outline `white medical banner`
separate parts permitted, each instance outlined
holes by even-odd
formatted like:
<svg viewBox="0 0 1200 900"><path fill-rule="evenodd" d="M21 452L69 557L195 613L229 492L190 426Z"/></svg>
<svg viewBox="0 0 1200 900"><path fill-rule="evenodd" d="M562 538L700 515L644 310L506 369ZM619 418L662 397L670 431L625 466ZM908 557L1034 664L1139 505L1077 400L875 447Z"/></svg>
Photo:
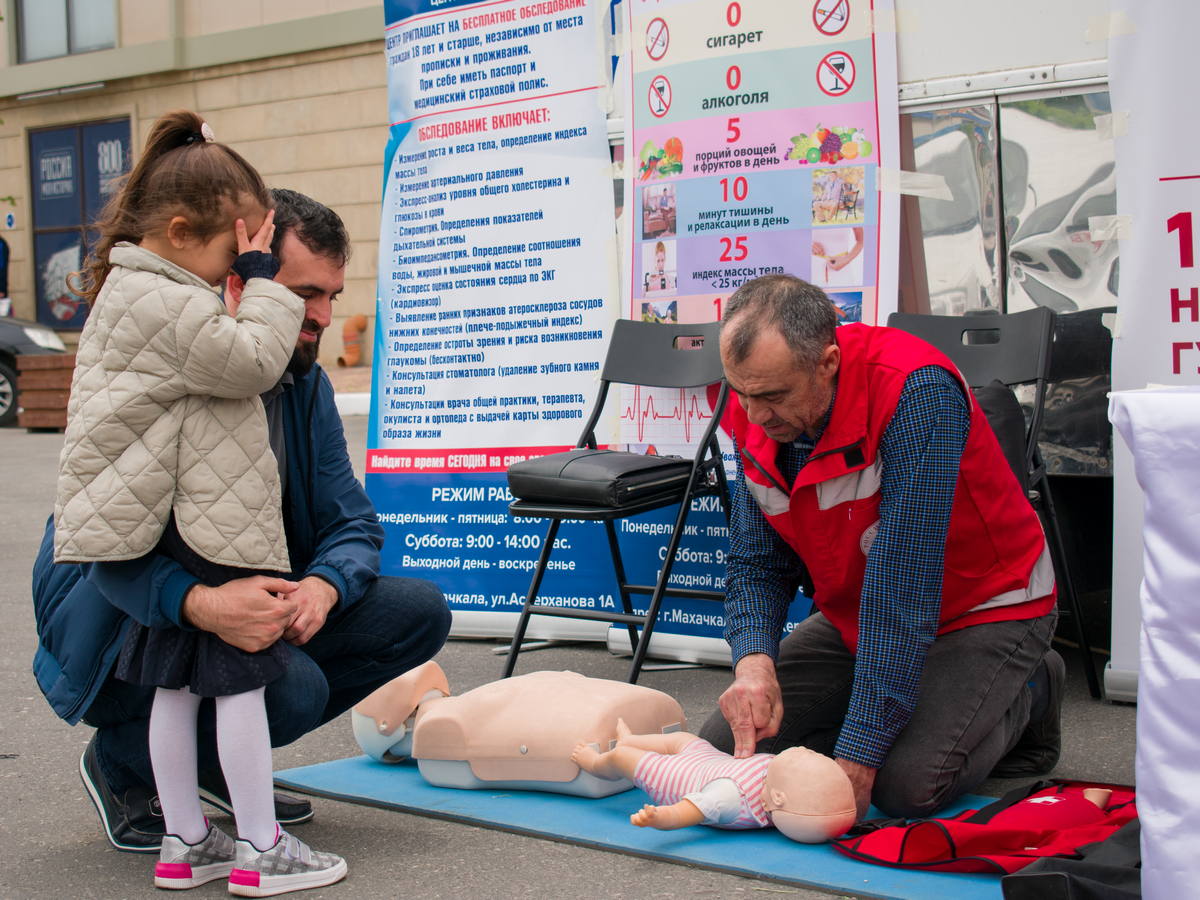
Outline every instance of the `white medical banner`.
<svg viewBox="0 0 1200 900"><path fill-rule="evenodd" d="M511 636L544 532L544 522L509 518L505 469L514 461L574 446L595 394L598 373L617 308L614 204L606 116L610 92L606 10L587 0L491 0L477 3L431 0L385 2L390 119L380 236L376 334L366 484L386 531L383 573L430 578L443 588L454 614L454 634ZM562 554L545 582L543 603L612 608L614 587L584 535L580 552ZM559 619L533 626L530 636L604 636L601 624ZM573 525L563 531L564 550L577 538Z"/></svg>
<svg viewBox="0 0 1200 900"><path fill-rule="evenodd" d="M1196 265L1200 233L1200 119L1179 112L1179 94L1170 86L1194 84L1192 36L1200 29L1200 4L1147 4L1131 0L1113 0L1107 24L1112 115L1128 125L1114 130L1118 219L1125 224L1118 232L1121 259L1118 311L1114 329L1112 383L1114 390L1140 389L1149 384L1176 385L1200 383L1200 270ZM1106 693L1113 699L1134 700L1138 684L1139 589L1142 577L1142 499L1127 446L1114 442L1114 532L1112 657L1105 675ZM1156 123L1169 122L1172 152L1165 154Z"/></svg>

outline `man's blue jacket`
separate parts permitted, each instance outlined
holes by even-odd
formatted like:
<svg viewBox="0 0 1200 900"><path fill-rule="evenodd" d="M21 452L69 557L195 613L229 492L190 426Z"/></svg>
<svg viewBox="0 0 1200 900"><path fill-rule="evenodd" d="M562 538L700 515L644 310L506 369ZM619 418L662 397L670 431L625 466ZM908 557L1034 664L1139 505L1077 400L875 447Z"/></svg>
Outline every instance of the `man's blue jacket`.
<svg viewBox="0 0 1200 900"><path fill-rule="evenodd" d="M51 517L33 569L33 595L39 643L32 666L39 685L56 713L73 725L85 714L114 665L132 618L148 626L181 625L181 607L185 594L198 581L173 560L152 554L129 562L90 564L53 564L54 525ZM383 532L371 503L354 475L330 381L318 364L276 398L283 407L287 473L283 509L293 581L314 574L334 585L343 607L359 600L378 575Z"/></svg>

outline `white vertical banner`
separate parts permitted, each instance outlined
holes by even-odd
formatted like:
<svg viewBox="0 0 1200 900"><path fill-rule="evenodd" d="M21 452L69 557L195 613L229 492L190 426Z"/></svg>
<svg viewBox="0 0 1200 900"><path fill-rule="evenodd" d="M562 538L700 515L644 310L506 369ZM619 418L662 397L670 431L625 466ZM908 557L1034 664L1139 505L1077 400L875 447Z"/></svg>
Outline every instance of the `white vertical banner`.
<svg viewBox="0 0 1200 900"><path fill-rule="evenodd" d="M1200 4L1147 4L1131 0L1112 0L1110 16L1093 23L1092 32L1108 33L1111 111L1128 126L1114 130L1117 182L1117 220L1108 240L1120 240L1121 267L1117 318L1114 326L1112 384L1114 391L1144 388L1148 384L1179 385L1200 383L1200 270L1196 267L1200 244L1200 121L1195 116L1179 114L1177 93L1169 87L1195 84L1192 38L1200 28ZM1142 578L1142 499L1127 446L1114 441L1114 532L1112 656L1105 678L1106 693L1113 699L1134 700L1138 683L1139 590ZM1164 154L1155 123L1170 122L1173 152Z"/></svg>
<svg viewBox="0 0 1200 900"><path fill-rule="evenodd" d="M386 162L379 250L378 309L366 483L387 534L383 572L429 578L441 586L453 611L455 635L510 636L530 580L546 523L509 517L505 469L513 462L574 446L592 403L617 304L615 227L606 116L610 93L605 10L592 0L385 0L390 126ZM612 577L605 578L603 543L568 526L559 541L575 555L553 565L541 601L590 608L614 608ZM541 619L530 631L532 637L604 637L604 623Z"/></svg>
<svg viewBox="0 0 1200 900"><path fill-rule="evenodd" d="M1142 829L1142 884L1147 898L1192 896L1200 870L1192 802L1200 721L1194 713L1200 670L1196 662L1195 529L1200 510L1196 489L1196 430L1200 425L1195 392L1142 389L1148 385L1187 386L1200 384L1200 269L1196 268L1200 219L1200 119L1179 112L1179 88L1195 85L1194 36L1200 29L1200 5L1113 0L1104 26L1109 38L1110 93L1113 115L1128 122L1115 136L1118 228L1121 262L1117 321L1114 329L1111 414L1126 442L1114 441L1113 655L1104 681L1110 698L1139 699L1136 768ZM1165 155L1152 131L1161 122L1171 121L1174 152Z"/></svg>

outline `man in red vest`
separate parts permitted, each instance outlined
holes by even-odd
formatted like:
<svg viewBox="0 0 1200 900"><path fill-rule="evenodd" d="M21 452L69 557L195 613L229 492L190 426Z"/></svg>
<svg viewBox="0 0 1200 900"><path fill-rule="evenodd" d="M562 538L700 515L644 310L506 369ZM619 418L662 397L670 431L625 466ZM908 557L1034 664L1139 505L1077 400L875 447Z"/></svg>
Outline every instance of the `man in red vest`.
<svg viewBox="0 0 1200 900"><path fill-rule="evenodd" d="M856 324L837 327L834 306L820 289L792 276L772 275L746 282L727 302L721 346L726 375L740 402L731 408L738 468L732 496L725 635L732 648L735 678L700 734L713 744L739 757L801 745L832 755L852 779L861 816L871 800L889 816L926 816L994 774L1009 777L1043 774L1055 765L1059 751L1059 713L1066 666L1050 645L1057 616L1052 564L1043 531L979 406L949 359L926 342L898 330ZM780 640L788 605L807 571L817 612Z"/></svg>

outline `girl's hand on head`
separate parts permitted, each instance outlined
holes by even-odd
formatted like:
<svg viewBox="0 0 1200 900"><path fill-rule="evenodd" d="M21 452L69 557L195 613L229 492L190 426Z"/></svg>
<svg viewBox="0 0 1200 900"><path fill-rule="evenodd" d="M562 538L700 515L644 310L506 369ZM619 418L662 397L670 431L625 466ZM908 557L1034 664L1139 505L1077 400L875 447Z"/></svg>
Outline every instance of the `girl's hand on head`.
<svg viewBox="0 0 1200 900"><path fill-rule="evenodd" d="M271 243L275 232L274 217L274 210L268 211L261 227L252 238L248 237L245 220L240 218L235 221L235 228L239 255L251 251L270 252Z"/></svg>

